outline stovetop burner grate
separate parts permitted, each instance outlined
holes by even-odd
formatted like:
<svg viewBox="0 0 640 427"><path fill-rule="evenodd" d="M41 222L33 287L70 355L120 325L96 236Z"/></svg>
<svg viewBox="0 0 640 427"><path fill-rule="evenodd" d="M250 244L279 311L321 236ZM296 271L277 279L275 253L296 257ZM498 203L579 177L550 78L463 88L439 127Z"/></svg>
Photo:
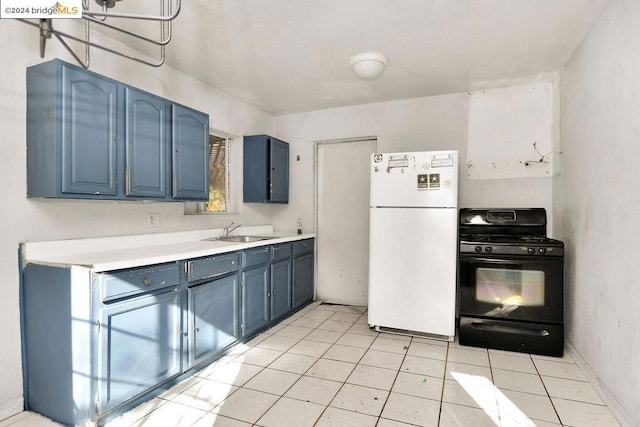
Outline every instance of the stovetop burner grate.
<svg viewBox="0 0 640 427"><path fill-rule="evenodd" d="M459 240L466 242L488 243L509 244L514 244L518 245L523 244L555 244L560 242L554 239L544 236L518 235L501 235L479 234L474 234L470 235L461 235Z"/></svg>
<svg viewBox="0 0 640 427"><path fill-rule="evenodd" d="M467 254L472 253L495 257L502 255L551 256L563 256L563 242L546 237L546 212L543 208L523 209L463 209L460 212L459 224L460 254ZM501 219L507 215L497 215L496 213L508 213L509 221Z"/></svg>

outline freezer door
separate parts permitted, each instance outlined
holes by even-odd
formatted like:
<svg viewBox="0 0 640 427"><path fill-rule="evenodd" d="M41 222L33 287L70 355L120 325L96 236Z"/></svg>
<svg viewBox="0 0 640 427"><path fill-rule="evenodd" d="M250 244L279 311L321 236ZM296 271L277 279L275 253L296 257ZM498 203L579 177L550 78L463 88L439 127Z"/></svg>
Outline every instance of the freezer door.
<svg viewBox="0 0 640 427"><path fill-rule="evenodd" d="M368 313L368 323L373 326L393 328L451 337L455 335L456 271L456 223L457 209L411 208L372 208L370 218L370 251Z"/></svg>
<svg viewBox="0 0 640 427"><path fill-rule="evenodd" d="M370 206L423 207L457 207L458 171L458 153L454 150L448 151L401 153L376 153L371 156Z"/></svg>

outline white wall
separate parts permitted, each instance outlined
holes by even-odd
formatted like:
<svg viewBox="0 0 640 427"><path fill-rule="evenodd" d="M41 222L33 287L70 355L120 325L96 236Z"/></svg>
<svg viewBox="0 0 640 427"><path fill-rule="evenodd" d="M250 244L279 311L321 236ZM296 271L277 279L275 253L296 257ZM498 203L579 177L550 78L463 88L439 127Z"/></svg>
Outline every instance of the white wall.
<svg viewBox="0 0 640 427"><path fill-rule="evenodd" d="M39 58L38 29L16 21L4 19L0 26L0 51L3 57L2 74L0 81L0 136L3 154L0 158L0 179L3 184L3 200L0 204L0 223L3 227L0 242L0 311L0 385L0 420L23 409L18 293L19 289L18 242L186 230L219 227L226 225L231 220L248 224L272 223L272 209L268 206L244 205L235 200L235 215L184 215L184 205L180 203L117 202L105 201L47 201L26 199L26 99L25 68L57 56L74 64L73 59L54 38L49 41L45 60ZM91 70L200 110L210 114L210 127L237 136L256 133L270 133L272 129L272 116L197 81L166 66L156 69L93 49ZM161 213L161 227L152 229L146 227L145 213ZM236 196L241 197L241 168L237 168L231 182ZM232 161L241 162L241 147L234 147Z"/></svg>
<svg viewBox="0 0 640 427"><path fill-rule="evenodd" d="M274 225L277 229L294 230L297 217L301 217L306 229L311 228L314 221L314 193L315 183L314 160L314 141L374 136L378 137L378 150L382 152L451 149L459 150L460 164L466 165L468 125L468 93L411 99L324 110L306 113L276 116L274 120L274 134L291 143L291 181L289 205L277 208L274 212ZM459 203L459 207L545 207L549 213L549 234L554 229L551 223L552 201L552 177L491 180L466 180L466 171L461 165ZM484 141L487 150L497 149L490 141ZM302 157L300 162L295 161L298 154ZM535 127L536 123L532 121L529 126ZM344 177L348 180L348 170Z"/></svg>
<svg viewBox="0 0 640 427"><path fill-rule="evenodd" d="M561 134L563 161L555 199L563 226L563 238L566 243L566 278L567 338L622 408L630 425L640 426L640 281L637 268L640 252L640 222L637 215L640 210L640 167L640 57L640 3L636 0L613 0L568 62L561 74Z"/></svg>

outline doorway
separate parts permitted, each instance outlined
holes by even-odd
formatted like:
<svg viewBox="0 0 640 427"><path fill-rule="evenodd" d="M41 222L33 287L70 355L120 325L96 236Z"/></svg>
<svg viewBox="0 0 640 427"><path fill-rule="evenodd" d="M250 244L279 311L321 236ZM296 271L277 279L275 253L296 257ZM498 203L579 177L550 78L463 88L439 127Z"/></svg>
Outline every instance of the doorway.
<svg viewBox="0 0 640 427"><path fill-rule="evenodd" d="M370 155L377 150L377 140L374 136L367 138L318 142L316 146L317 193L317 287L316 298L321 301L350 305L366 306L368 297L369 231L369 175Z"/></svg>

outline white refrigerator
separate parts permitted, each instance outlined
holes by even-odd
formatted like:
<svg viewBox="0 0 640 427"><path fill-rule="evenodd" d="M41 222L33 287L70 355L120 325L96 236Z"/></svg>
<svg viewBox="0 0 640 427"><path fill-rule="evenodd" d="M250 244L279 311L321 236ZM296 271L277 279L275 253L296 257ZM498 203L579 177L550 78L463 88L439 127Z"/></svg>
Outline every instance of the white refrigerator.
<svg viewBox="0 0 640 427"><path fill-rule="evenodd" d="M455 333L457 232L458 152L452 150L448 151L393 153L375 153L371 158L370 203L370 219L368 313L368 324L379 331L432 337L452 341Z"/></svg>

